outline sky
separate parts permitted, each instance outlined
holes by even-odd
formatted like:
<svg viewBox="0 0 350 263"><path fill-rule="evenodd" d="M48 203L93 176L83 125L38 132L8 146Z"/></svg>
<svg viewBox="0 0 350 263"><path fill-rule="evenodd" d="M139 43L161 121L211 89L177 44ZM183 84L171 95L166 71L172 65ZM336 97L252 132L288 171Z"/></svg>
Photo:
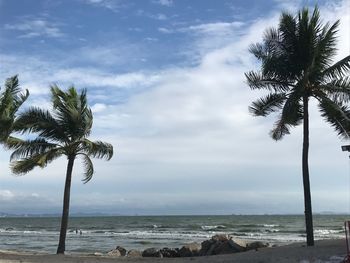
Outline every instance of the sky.
<svg viewBox="0 0 350 263"><path fill-rule="evenodd" d="M269 135L277 115L265 118L253 117L248 111L249 104L264 93L250 90L245 81L244 72L259 69L259 64L248 51L249 44L261 42L265 29L277 26L282 10L295 14L301 7L319 5L323 22L340 20L336 61L350 54L350 1L222 0L215 1L203 0L0 0L0 86L9 77L18 73L21 87L29 90L31 95L24 107L35 106L50 109L49 85L56 84L65 89L73 84L79 90L87 88L88 99L94 114L92 139L113 143L114 155L111 161L94 160L95 172L93 179L87 184L81 183L83 167L80 161L76 162L73 172L71 212L120 214L124 215L229 214L267 214L304 213L301 167L302 127L297 127L281 141L275 142ZM350 213L350 165L348 153L342 152L340 146L350 142L340 140L330 126L320 116L315 101L310 102L310 174L313 208L314 212ZM2 148L0 152L0 213L61 213L67 159L63 157L51 163L44 169L38 168L23 176L14 176L9 169L9 152Z"/></svg>

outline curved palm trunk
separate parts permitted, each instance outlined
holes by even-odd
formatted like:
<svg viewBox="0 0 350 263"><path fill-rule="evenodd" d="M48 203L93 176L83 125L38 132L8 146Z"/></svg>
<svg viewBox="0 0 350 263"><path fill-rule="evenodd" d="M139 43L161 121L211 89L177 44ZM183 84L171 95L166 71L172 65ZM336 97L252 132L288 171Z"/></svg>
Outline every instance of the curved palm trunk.
<svg viewBox="0 0 350 263"><path fill-rule="evenodd" d="M306 228L307 242L307 246L314 246L313 223L312 215L311 196L310 187L309 172L308 163L309 141L309 122L308 101L308 97L304 95L303 100L303 114L304 112L303 121L304 121L303 126L303 142L302 163L303 183L304 191L304 195L305 217Z"/></svg>
<svg viewBox="0 0 350 263"><path fill-rule="evenodd" d="M59 241L57 252L57 254L64 254L65 250L65 245L68 222L69 212L70 196L71 180L74 161L75 160L75 156L69 156L68 158L68 162L66 175L66 179L64 192L63 209L61 221L61 225Z"/></svg>

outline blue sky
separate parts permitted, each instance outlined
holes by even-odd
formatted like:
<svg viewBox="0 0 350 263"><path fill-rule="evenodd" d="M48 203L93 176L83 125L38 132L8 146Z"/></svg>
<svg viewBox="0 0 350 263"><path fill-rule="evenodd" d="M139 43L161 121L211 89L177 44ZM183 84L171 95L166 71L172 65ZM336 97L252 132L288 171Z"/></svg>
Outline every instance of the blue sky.
<svg viewBox="0 0 350 263"><path fill-rule="evenodd" d="M84 186L81 182L81 163L75 164L71 200L73 212L101 212L125 214L166 214L303 213L301 169L301 152L302 140L301 127L294 129L291 134L276 144L268 135L276 116L263 119L251 117L247 109L249 104L261 94L249 90L244 79L244 72L257 68L258 64L248 52L248 45L261 41L265 28L277 25L282 9L294 12L304 5L314 6L316 1L287 1L281 0L259 1L147 0L24 0L0 0L0 75L1 85L7 77L18 74L22 87L30 89L31 95L26 106L33 105L49 108L49 86L54 83L64 88L74 84L78 89L87 88L89 101L94 113L94 127L93 138L111 142L115 148L115 155L110 162L96 160L94 179ZM340 152L340 145L344 144L318 114L316 104L311 102L311 128L310 169L314 211L350 212L350 180L348 154ZM0 212L23 213L60 212L64 182L66 159L62 158L42 170L38 168L21 178L11 175L8 162L10 153L2 150L0 154ZM350 53L350 12L349 1L318 1L323 21L340 20L337 60Z"/></svg>

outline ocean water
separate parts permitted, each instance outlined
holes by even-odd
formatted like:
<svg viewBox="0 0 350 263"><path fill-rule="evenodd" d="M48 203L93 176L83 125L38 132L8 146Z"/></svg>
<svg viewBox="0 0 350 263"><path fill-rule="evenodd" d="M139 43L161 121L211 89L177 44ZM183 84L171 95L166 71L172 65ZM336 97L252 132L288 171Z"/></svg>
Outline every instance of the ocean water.
<svg viewBox="0 0 350 263"><path fill-rule="evenodd" d="M122 216L100 217L70 217L66 246L66 251L72 253L83 253L106 252L114 248L118 245L130 249L143 249L147 247L179 247L186 243L195 241L200 242L205 240L216 234L223 233L232 235L242 239L267 241L273 244L282 244L305 240L304 219L302 215L232 215L228 216ZM60 218L46 217L27 217L13 218L1 217L0 222L0 250L5 250L55 253L57 247L59 234ZM343 226L345 220L350 220L349 216L341 215L314 215L315 239L322 239L345 238ZM76 229L81 230L83 234L76 233Z"/></svg>

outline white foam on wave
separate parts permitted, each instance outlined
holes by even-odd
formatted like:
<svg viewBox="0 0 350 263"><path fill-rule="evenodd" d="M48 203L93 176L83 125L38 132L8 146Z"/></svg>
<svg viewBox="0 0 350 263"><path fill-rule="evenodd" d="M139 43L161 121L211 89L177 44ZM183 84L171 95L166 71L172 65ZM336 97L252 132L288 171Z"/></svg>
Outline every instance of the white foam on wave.
<svg viewBox="0 0 350 263"><path fill-rule="evenodd" d="M200 229L207 230L211 230L219 229L223 229L227 228L223 225L205 225L200 227L202 228Z"/></svg>
<svg viewBox="0 0 350 263"><path fill-rule="evenodd" d="M276 224L264 224L259 226L268 227L280 227L280 225Z"/></svg>
<svg viewBox="0 0 350 263"><path fill-rule="evenodd" d="M207 239L211 237L212 233L189 232L181 232L161 231L163 232L155 231L149 231L135 230L137 231L123 232L117 232L107 231L102 235L108 235L121 237L125 238L136 239L164 239L179 240L183 239L187 240L196 239ZM100 234L92 233L90 234L94 235L98 235Z"/></svg>
<svg viewBox="0 0 350 263"><path fill-rule="evenodd" d="M340 230L324 229L315 229L314 232L317 235L323 235L338 234L343 234L344 232L344 230Z"/></svg>

